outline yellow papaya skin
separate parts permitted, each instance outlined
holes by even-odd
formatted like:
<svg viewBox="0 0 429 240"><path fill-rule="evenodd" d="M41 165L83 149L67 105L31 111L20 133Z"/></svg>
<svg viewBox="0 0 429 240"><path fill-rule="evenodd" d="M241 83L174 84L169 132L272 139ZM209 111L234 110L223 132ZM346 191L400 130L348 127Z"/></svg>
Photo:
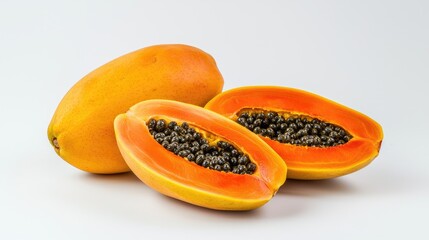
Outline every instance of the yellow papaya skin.
<svg viewBox="0 0 429 240"><path fill-rule="evenodd" d="M92 173L107 174L126 172L130 170L123 159L117 146L113 126L113 121L117 115L126 111L133 105L141 101L151 99L161 99L174 100L200 106L204 106L209 100L222 91L224 81L214 59L207 53L195 47L178 44L167 44L147 47L124 55L96 69L84 77L73 86L62 99L57 108L48 127L48 138L58 155L70 164L79 169Z"/></svg>

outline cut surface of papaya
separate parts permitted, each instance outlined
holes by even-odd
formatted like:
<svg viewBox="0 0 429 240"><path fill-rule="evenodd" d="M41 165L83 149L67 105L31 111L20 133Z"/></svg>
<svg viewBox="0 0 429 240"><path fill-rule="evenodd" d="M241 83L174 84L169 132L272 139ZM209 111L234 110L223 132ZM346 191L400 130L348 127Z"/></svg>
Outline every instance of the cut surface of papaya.
<svg viewBox="0 0 429 240"><path fill-rule="evenodd" d="M258 137L233 121L211 111L189 104L166 100L147 100L135 105L126 113L118 115L115 120L114 126L117 142L122 155L130 168L145 184L163 194L189 203L208 208L222 210L250 210L261 206L270 200L281 185L285 182L287 170L286 164L276 152ZM197 157L205 159L206 164L200 161ZM236 162L229 161L235 156Z"/></svg>
<svg viewBox="0 0 429 240"><path fill-rule="evenodd" d="M288 166L288 178L305 180L334 178L354 172L368 165L379 153L383 137L382 127L375 121L369 117L357 111L318 95L298 89L272 86L250 86L228 90L218 95L206 104L205 108L221 114L237 122L256 134L273 148L284 160Z"/></svg>

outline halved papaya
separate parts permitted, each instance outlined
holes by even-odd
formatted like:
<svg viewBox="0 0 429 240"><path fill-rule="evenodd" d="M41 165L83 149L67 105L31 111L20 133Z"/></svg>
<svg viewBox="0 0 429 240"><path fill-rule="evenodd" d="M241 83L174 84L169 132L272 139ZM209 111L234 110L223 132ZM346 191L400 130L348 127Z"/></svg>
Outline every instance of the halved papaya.
<svg viewBox="0 0 429 240"><path fill-rule="evenodd" d="M306 91L291 88L270 86L252 86L233 89L219 94L206 104L205 108L216 112L238 122L257 134L277 152L288 165L288 178L308 180L315 179L326 179L345 175L360 169L367 165L378 155L383 137L382 127L375 121L369 117L359 112L323 97Z"/></svg>
<svg viewBox="0 0 429 240"><path fill-rule="evenodd" d="M258 137L233 121L209 110L189 104L166 100L147 100L135 105L126 113L118 115L114 122L114 126L117 142L121 153L130 168L145 184L163 194L199 206L220 210L250 210L261 206L271 199L281 185L285 182L287 170L286 164L276 152ZM237 161L230 163L230 168L226 168L225 158L240 155L239 161L247 161L248 170L244 165L238 168ZM212 167L208 164L196 163L198 156L218 162ZM229 149L230 153L223 152L223 149ZM227 171L235 165L234 171ZM186 142L190 138L190 144ZM191 146L198 148L193 150Z"/></svg>

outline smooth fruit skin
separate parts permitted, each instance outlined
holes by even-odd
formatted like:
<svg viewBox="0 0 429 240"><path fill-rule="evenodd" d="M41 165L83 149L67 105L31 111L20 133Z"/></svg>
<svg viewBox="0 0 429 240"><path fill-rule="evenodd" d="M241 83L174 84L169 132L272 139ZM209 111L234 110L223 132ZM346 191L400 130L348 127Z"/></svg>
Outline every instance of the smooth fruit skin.
<svg viewBox="0 0 429 240"><path fill-rule="evenodd" d="M77 168L88 172L106 174L125 172L129 170L118 149L114 135L113 124L114 119L117 115L126 111L133 105L141 101L149 99L167 99L180 101L201 106L223 90L223 78L216 65L215 61L209 54L195 47L178 44L166 44L147 47L124 55L100 67L87 75L75 84L67 93L59 104L48 127L48 138L58 155L66 161Z"/></svg>
<svg viewBox="0 0 429 240"><path fill-rule="evenodd" d="M135 175L151 188L165 195L196 205L212 209L234 211L255 209L267 203L275 194L280 186L285 183L287 172L287 166L278 154L256 135L250 133L243 127L231 120L213 112L196 106L183 103L165 100L147 100L133 106L127 113L118 115L115 120L115 130L118 146L127 163ZM251 175L247 174L242 175L217 171L205 168L180 157L165 149L156 141L150 133L146 123L149 119L158 117L179 122L187 122L191 125L211 133L235 144L242 151L249 155L257 166L255 173Z"/></svg>
<svg viewBox="0 0 429 240"><path fill-rule="evenodd" d="M383 131L381 125L367 116L355 110L318 95L298 89L274 86L248 86L228 90L216 96L206 104L205 108L214 111L231 119L235 119L238 112L243 109L261 109L307 115L341 126L354 137L345 144L333 147L324 148L301 146L286 144L260 136L268 144L284 159L288 166L288 178L292 179L309 180L327 179L342 176L356 171L368 165L374 158L378 156L383 138Z"/></svg>

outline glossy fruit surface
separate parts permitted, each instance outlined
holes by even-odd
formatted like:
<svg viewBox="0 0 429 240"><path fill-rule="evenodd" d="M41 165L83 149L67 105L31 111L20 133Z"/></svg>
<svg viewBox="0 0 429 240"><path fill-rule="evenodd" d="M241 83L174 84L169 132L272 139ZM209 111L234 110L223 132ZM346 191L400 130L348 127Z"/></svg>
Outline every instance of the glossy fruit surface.
<svg viewBox="0 0 429 240"><path fill-rule="evenodd" d="M296 145L288 143L283 143L265 136L258 135L266 142L284 159L288 166L288 178L299 179L326 179L341 176L358 170L369 164L378 154L383 137L382 127L376 122L364 114L318 95L297 89L271 86L256 86L237 88L221 93L211 100L205 107L236 121L243 110L250 112L270 111L287 116L296 116L310 119L316 119L339 126L352 136L350 140L343 144L335 146L319 147Z"/></svg>
<svg viewBox="0 0 429 240"><path fill-rule="evenodd" d="M287 168L285 163L276 152L258 137L236 123L220 115L197 106L168 100L146 100L132 107L127 113L119 115L115 120L115 132L119 148L131 170L147 185L165 195L196 205L219 210L250 210L261 206L271 199L278 189L285 181ZM232 143L238 149L248 155L251 160L256 166L256 171L251 174L237 174L230 172L219 171L203 167L169 151L156 141L149 131L148 123L152 119L165 119L179 123L185 122L202 133L215 141L222 140Z"/></svg>
<svg viewBox="0 0 429 240"><path fill-rule="evenodd" d="M100 67L87 75L73 86L60 102L48 127L48 138L58 155L72 165L82 170L94 173L116 173L130 171L118 150L114 134L113 123L114 119L117 115L126 111L133 105L141 101L149 99L170 99L202 106L223 89L223 79L213 58L202 50L190 46L182 45L167 44L147 47L122 56Z"/></svg>

